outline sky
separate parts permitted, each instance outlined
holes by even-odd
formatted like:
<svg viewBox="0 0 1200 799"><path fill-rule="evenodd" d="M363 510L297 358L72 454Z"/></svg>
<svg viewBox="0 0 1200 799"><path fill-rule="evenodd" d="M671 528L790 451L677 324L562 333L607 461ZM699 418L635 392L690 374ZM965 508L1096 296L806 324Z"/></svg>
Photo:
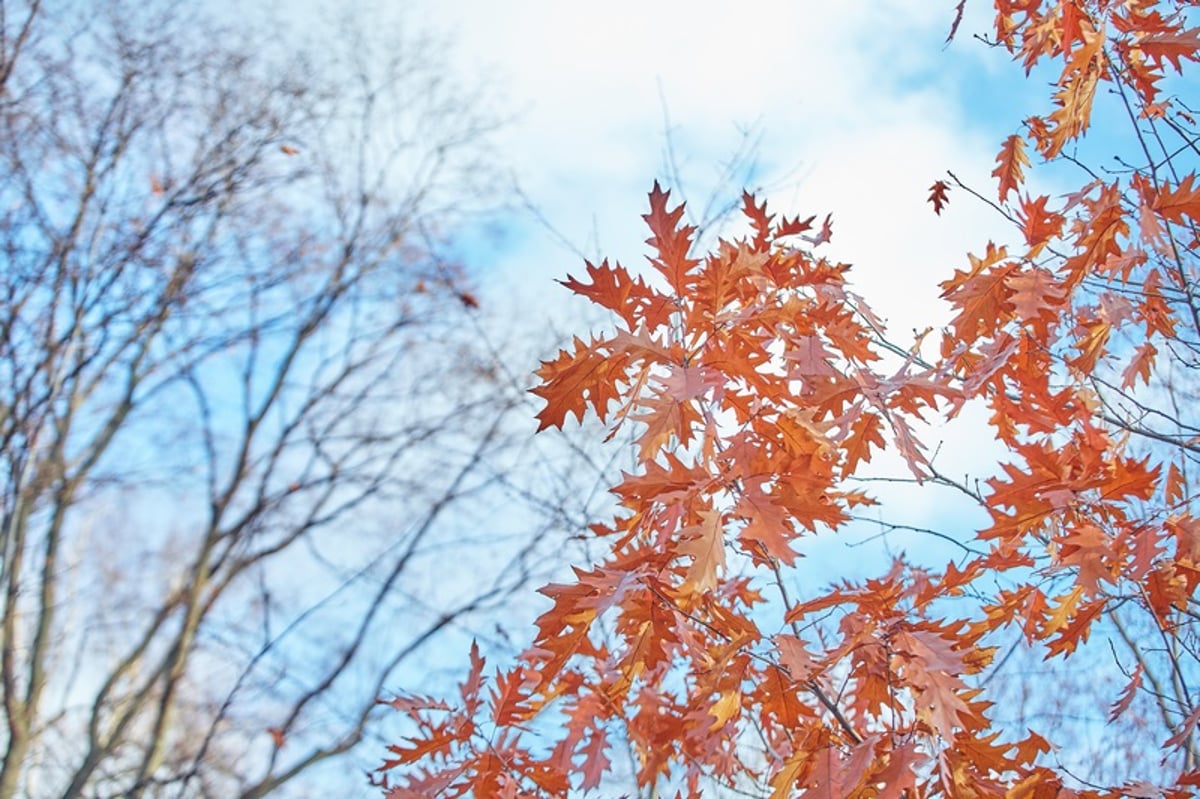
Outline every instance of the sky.
<svg viewBox="0 0 1200 799"><path fill-rule="evenodd" d="M513 118L499 136L498 157L509 165L524 195L574 252L528 213L506 227L502 239L472 255L495 291L556 291L551 279L580 270L578 253L616 258L632 268L643 266L645 197L655 178L673 186L697 215L715 190L728 200L745 188L763 189L773 208L792 214L834 213L835 235L831 255L856 264L856 284L899 331L942 322L947 316L934 288L999 226L989 210L958 195L940 219L925 201L929 186L949 169L985 191L999 142L1024 115L999 113L992 103L998 83L1011 92L1014 74L1005 54L993 52L969 35L986 27L983 5L970 6L957 41L943 47L955 4L888 0L753 2L489 2L427 3L427 18L456 40L454 59L466 75L483 74ZM722 177L723 168L748 140L756 141L753 173Z"/></svg>

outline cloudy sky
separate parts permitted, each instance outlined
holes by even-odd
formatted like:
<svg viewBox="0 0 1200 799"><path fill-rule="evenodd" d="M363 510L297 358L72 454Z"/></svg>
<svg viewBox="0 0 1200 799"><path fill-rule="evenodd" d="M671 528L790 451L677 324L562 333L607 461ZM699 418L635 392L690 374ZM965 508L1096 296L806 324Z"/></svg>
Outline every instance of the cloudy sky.
<svg viewBox="0 0 1200 799"><path fill-rule="evenodd" d="M612 256L631 266L644 263L641 215L652 180L675 181L698 216L715 190L736 197L748 175L744 168L730 179L723 169L749 138L757 142L749 188L764 189L776 211L835 214L834 256L856 264L856 284L900 332L945 320L934 285L964 262L963 253L997 234L997 218L960 193L940 219L925 201L929 186L949 169L985 191L999 142L1026 115L1012 95L1018 73L1003 55L971 37L987 28L986 6L972 3L956 42L944 47L955 3L903 0L700 2L612 0L604 3L459 1L427 4L426 18L452 34L464 75L484 74L514 118L501 136L500 157L510 164L526 196L568 243L590 256ZM544 290L567 271L578 271L578 258L528 214L511 229L501 246L476 254L500 291Z"/></svg>

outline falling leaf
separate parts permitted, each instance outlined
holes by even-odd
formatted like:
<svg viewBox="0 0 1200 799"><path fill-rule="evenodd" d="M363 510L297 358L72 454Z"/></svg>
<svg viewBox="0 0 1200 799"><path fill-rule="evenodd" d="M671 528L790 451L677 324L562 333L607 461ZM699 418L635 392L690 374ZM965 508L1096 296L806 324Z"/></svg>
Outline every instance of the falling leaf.
<svg viewBox="0 0 1200 799"><path fill-rule="evenodd" d="M948 193L951 187L944 181L938 179L930 188L930 194L928 200L934 206L935 214L939 215L943 209L948 203Z"/></svg>

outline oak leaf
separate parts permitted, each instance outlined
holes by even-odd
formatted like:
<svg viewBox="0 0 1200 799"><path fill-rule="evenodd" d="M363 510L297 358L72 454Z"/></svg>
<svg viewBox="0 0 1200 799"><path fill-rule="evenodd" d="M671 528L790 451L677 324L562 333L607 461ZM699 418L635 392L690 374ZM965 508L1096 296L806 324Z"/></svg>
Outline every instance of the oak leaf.
<svg viewBox="0 0 1200 799"><path fill-rule="evenodd" d="M932 204L936 214L939 215L943 209L948 203L948 193L951 187L944 181L938 179L930 188L930 194L927 201Z"/></svg>
<svg viewBox="0 0 1200 799"><path fill-rule="evenodd" d="M997 157L997 165L991 174L998 178L998 198L1003 203L1009 193L1024 183L1024 169L1030 165L1028 157L1024 151L1024 141L1022 137L1016 134L1012 134L1006 139L1000 152Z"/></svg>
<svg viewBox="0 0 1200 799"><path fill-rule="evenodd" d="M689 274L700 262L687 256L691 246L691 237L696 229L692 225L681 224L685 206L681 204L672 209L667 209L670 191L664 191L656 181L650 195L650 211L643 216L653 234L646 242L656 250L656 256L650 258L651 263L667 280L668 284L677 296L686 294L694 280Z"/></svg>
<svg viewBox="0 0 1200 799"><path fill-rule="evenodd" d="M724 569L726 562L723 516L719 510L707 509L699 513L699 523L681 530L680 534L683 540L678 547L679 554L692 557L692 561L683 584L684 591L708 592L717 585L718 571Z"/></svg>

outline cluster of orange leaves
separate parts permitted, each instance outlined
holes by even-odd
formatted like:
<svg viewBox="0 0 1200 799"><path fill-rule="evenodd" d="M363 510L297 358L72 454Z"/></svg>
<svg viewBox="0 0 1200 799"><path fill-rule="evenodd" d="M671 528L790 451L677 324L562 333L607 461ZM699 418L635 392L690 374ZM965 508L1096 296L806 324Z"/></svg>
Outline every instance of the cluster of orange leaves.
<svg viewBox="0 0 1200 799"><path fill-rule="evenodd" d="M1062 63L1052 111L1005 140L997 164L998 200L1026 239L1018 254L991 244L941 286L955 313L934 361L882 352L883 324L846 285L848 267L818 255L830 232L829 220L777 218L749 194L742 205L752 233L695 258L691 229L657 184L650 194L651 281L604 261L563 285L613 313L613 332L575 341L539 370L540 430L592 412L613 430L634 424L638 467L612 488L621 510L592 532L609 544L606 559L571 582L542 589L553 605L539 620L536 639L517 664L488 678L477 649L458 703L407 695L388 701L417 727L384 764L387 796L557 796L598 787L610 769L614 734L636 753L636 782L649 786L667 775L683 794L699 795L705 782L760 787L774 799L820 790L822 797L1116 797L1123 788L1071 788L1043 756L1051 746L1038 732L994 729L986 696L971 681L992 663L988 635L1014 628L1058 658L1071 654L1120 594L1142 601L1166 637L1200 584L1200 523L1190 516L1186 480L1171 454L1134 457L1104 418L1086 378L1118 358L1113 333L1139 342L1119 378L1127 390L1152 380L1158 347L1176 335L1179 321L1159 285L1186 292L1184 277L1147 256L1181 244L1177 230L1200 223L1200 193L1192 176L1098 180L1061 199L1023 194L1030 146L1050 160L1087 130L1098 86L1120 84L1147 119L1172 113L1160 92L1165 71L1198 59L1199 35L1159 2L997 0L996 39L1030 69L1044 60ZM847 483L876 452L894 448L919 480L935 477L919 422L952 417L970 400L988 404L995 435L1011 455L983 495L992 523L976 535L983 554L934 572L899 560L885 575L804 600L788 597L781 576L811 535L845 526L854 508L874 501ZM988 595L994 575L1048 572L1067 576L1065 591L1047 596L1034 578ZM1191 796L1200 772L1175 771L1159 787L1166 797ZM1160 747L1184 746L1200 718L1199 709ZM945 600L967 594L986 598L956 617ZM929 197L940 214L950 185L939 180ZM819 636L811 623L832 613L839 623ZM1138 686L1132 682L1111 710L1125 711ZM1164 513L1139 512L1150 501Z"/></svg>

